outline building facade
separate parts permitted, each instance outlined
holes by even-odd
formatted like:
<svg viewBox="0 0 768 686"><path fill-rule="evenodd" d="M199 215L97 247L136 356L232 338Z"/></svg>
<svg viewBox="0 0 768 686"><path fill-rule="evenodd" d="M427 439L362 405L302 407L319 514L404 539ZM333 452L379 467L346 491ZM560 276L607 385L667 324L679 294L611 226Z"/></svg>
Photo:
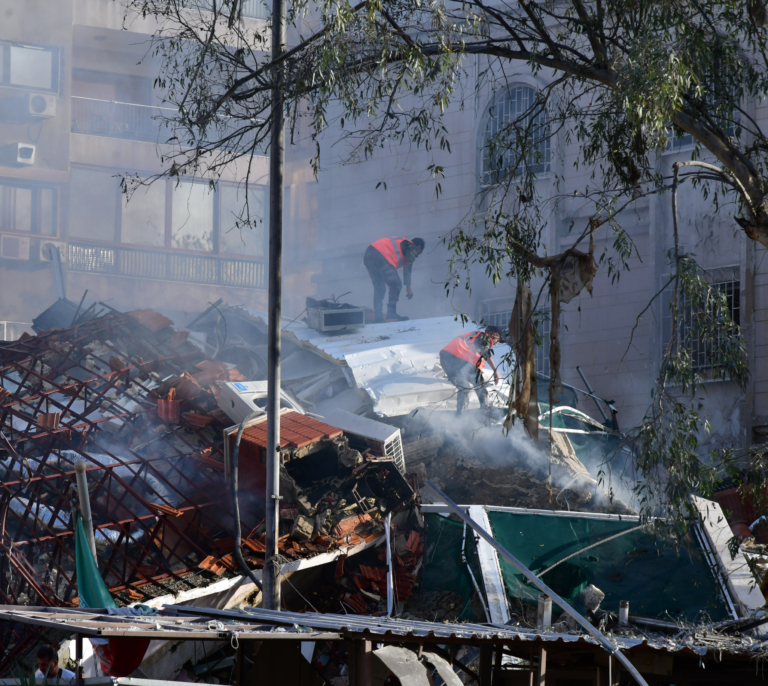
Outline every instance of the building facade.
<svg viewBox="0 0 768 686"><path fill-rule="evenodd" d="M471 76L481 71L480 58L469 58L468 79L457 91L469 94L462 103L455 103L445 119L451 143L451 153L394 145L377 151L375 158L360 164L342 164L343 152L326 145L319 188L318 258L323 268L313 279L321 296L352 291L347 300L367 304L373 292L361 262L366 245L384 235L421 236L428 246L413 268L413 301L401 301L399 311L414 318L463 312L475 320L507 325L514 298L515 282L493 285L480 268L474 268L468 291L464 286L445 292L451 253L442 239L468 218L481 215L483 207L478 198L490 175L484 159L484 140L499 118L520 116L542 82L525 70L506 75L506 87L494 91L487 86L476 89ZM627 270L614 281L601 264L591 297L586 291L562 308L562 380L583 389L578 366L601 397L615 401L623 430L638 424L648 408L664 345L669 337L669 294L654 297L669 278L672 242L670 194L641 198L618 219L634 243ZM750 355L752 379L745 393L730 381L711 381L694 401L713 429L700 439L703 451L722 446L745 447L755 441L763 442L768 420L768 295L765 250L747 238L733 220L733 205L718 207L689 185L680 190L680 241L730 303L733 318L741 325ZM587 187L592 169L575 167L579 145L558 134L541 143L537 163L537 191L548 221L541 251L554 255L572 245L594 211L594 205L573 194ZM674 161L692 158L693 141L685 137L672 143L655 161L660 171L670 175ZM695 363L705 376L711 376L711 356L700 342L692 341ZM597 232L596 257L613 250L614 235L608 226ZM438 198L427 168L431 162L445 166L442 193ZM764 103L751 103L754 118L761 124L768 116ZM548 375L547 349L538 350L538 371ZM601 420L597 407L584 399L578 407ZM544 298L539 305L543 318L541 334L548 334L547 306Z"/></svg>
<svg viewBox="0 0 768 686"><path fill-rule="evenodd" d="M135 174L148 179L163 170L162 156L170 150L157 142L168 138L160 118L174 113L162 105L162 92L153 87L160 68L149 47L149 39L158 28L153 21L127 16L121 3L110 0L28 0L0 0L0 205L0 286L5 294L0 313L5 339L16 337L38 313L57 297L49 248L60 249L66 296L77 303L87 289L86 302L99 300L121 309L153 307L169 312L196 312L218 299L262 310L266 304L267 248L266 220L250 231L235 228L236 217L244 203L245 166L250 161L249 206L264 219L267 211L268 159L258 155L226 170L213 191L205 178L161 180L136 190L129 198L121 189L121 175ZM315 181L303 162L307 155L301 145L289 149L286 173L285 281L290 293L307 291L312 268L313 204L317 197ZM265 9L260 0L245 0L242 20L250 25L264 24Z"/></svg>

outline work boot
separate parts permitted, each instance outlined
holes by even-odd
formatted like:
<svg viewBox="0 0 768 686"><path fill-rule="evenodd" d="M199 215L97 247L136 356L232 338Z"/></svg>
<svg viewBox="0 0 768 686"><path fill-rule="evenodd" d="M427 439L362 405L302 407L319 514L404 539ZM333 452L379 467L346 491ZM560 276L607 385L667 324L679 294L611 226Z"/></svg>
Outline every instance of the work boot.
<svg viewBox="0 0 768 686"><path fill-rule="evenodd" d="M389 322L389 320L401 321L405 321L409 319L407 316L399 316L396 311L396 303L388 303L387 310L387 314L386 318Z"/></svg>

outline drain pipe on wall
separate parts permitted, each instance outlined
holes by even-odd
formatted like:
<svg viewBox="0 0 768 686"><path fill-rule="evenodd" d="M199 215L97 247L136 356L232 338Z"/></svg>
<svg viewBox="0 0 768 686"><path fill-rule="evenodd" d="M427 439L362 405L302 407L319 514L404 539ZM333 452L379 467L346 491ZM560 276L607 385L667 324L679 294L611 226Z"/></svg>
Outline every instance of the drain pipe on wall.
<svg viewBox="0 0 768 686"><path fill-rule="evenodd" d="M425 485L438 496L450 511L460 517L467 525L471 527L504 558L544 594L548 596L585 630L597 640L610 656L615 656L632 676L639 686L649 686L625 654L621 653L616 644L598 630L584 617L580 614L508 551L431 482L427 481Z"/></svg>
<svg viewBox="0 0 768 686"><path fill-rule="evenodd" d="M90 504L86 472L86 464L83 460L75 463L76 480L80 505L80 510L87 540L96 564L98 565L98 559L96 550L91 508Z"/></svg>

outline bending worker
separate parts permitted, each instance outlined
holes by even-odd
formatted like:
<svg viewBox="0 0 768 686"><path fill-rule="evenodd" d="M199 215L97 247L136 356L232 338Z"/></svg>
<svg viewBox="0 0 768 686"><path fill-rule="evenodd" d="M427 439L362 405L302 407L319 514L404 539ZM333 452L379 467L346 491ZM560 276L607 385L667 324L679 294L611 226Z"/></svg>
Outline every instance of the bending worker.
<svg viewBox="0 0 768 686"><path fill-rule="evenodd" d="M442 367L451 383L458 388L457 407L457 413L461 413L467 406L469 402L469 391L474 388L480 403L481 407L485 407L488 395L483 378L480 372L486 360L493 370L495 384L499 384L499 375L491 354L490 349L497 343L502 340L502 333L500 328L495 326L489 326L483 331L476 330L460 336L454 339L440 351L440 362Z"/></svg>
<svg viewBox="0 0 768 686"><path fill-rule="evenodd" d="M411 287L411 274L413 262L423 251L425 244L424 240L420 238L414 238L410 240L398 237L380 239L367 248L364 257L364 264L368 271L374 287L374 309L376 322L384 321L383 310L383 303L386 287L390 288L386 319L402 321L409 318L397 316L396 307L404 281L408 300L414 296ZM401 266L403 270L403 282L399 277L397 271Z"/></svg>

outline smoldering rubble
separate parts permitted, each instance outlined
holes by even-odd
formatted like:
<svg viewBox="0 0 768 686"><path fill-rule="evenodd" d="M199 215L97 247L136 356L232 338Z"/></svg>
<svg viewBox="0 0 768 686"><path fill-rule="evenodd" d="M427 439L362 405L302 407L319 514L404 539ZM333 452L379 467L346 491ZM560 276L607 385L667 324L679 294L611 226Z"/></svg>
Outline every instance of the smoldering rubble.
<svg viewBox="0 0 768 686"><path fill-rule="evenodd" d="M510 388L500 383L486 411L476 406L457 418L454 390L439 365L440 344L460 330L455 321L427 320L360 327L323 336L303 322L286 322L281 417L279 555L283 610L331 619L338 615L435 626L446 621L510 628L521 636L567 635L582 641L581 629L557 610L549 625L536 616L539 599L470 528L445 511L425 486L428 479L459 503L595 624L626 640L647 640L670 654L685 645L751 659L760 652L764 597L724 555L726 524L710 517L686 543L695 590L672 579L679 554L651 524L640 521L610 478L611 459L625 460L619 434L576 408L576 398L541 415L538 446L517 426L502 426ZM189 318L185 329L152 309L121 313L101 303L82 311L61 301L37 319L39 334L0 345L0 416L3 519L0 595L8 606L78 608L82 599L75 552L75 514L83 496L75 488L75 465L85 463L98 570L109 593L127 613L173 613L176 606L191 602L202 612L235 612L260 606L261 596L238 561L232 491L235 435L246 416L237 466L243 560L257 578L265 564L266 392L266 325L262 316L220 303ZM157 641L141 663L142 673L154 679L230 679L238 653L232 642L209 643L199 651L176 639ZM55 630L33 624L4 624L4 667L27 656L37 640L55 644L64 665L74 650ZM303 659L327 683L348 686L358 660L343 642L319 641ZM487 667L481 648L469 632L440 677L477 681ZM392 661L381 652L382 673L396 675L405 652ZM272 658L266 650L249 654L255 669L266 670ZM516 670L538 671L537 661L519 657ZM93 675L118 669L93 660ZM749 643L732 638L736 631L751 632ZM661 586L647 594L638 578ZM589 656L581 667L593 670L600 660ZM619 617L619 600L635 612ZM424 668L436 676L435 659Z"/></svg>

